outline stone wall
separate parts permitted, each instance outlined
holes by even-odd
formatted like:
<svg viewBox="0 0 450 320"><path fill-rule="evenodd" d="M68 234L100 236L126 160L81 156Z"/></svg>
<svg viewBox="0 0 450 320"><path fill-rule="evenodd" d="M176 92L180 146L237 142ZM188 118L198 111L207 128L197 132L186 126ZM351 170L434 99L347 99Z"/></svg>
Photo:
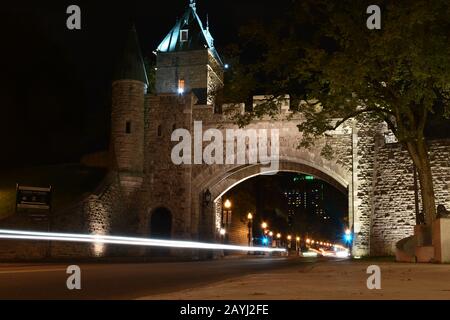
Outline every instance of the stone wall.
<svg viewBox="0 0 450 320"><path fill-rule="evenodd" d="M393 255L395 251L395 242L412 235L416 219L414 193L413 164L407 151L399 143L385 144L380 136L376 155L375 177L373 195L373 210L371 220L371 231L370 251L372 255ZM430 155L436 199L436 204L443 204L450 209L450 140L438 140L429 142Z"/></svg>
<svg viewBox="0 0 450 320"><path fill-rule="evenodd" d="M172 227L173 238L184 239L191 239L191 232L190 217L191 211L190 203L191 195L190 191L191 165L175 165L171 159L172 148L178 143L170 141L173 131L179 128L191 130L192 124L192 106L196 99L191 93L182 96L172 95L147 96L146 102L145 123L146 130L145 139L145 147L146 153L143 184L139 192L138 210L140 217L140 234L149 235L151 228L151 215L156 208L163 207L169 210L173 216Z"/></svg>
<svg viewBox="0 0 450 320"><path fill-rule="evenodd" d="M74 202L74 204L62 210L52 214L50 231L54 232L67 233L96 234L105 235L120 231L120 234L132 233L137 226L132 227L130 223L130 216L126 215L125 203L117 174L111 172L95 192L84 198ZM112 246L108 248L104 245L64 242L33 241L33 245L30 245L30 241L1 241L0 242L0 261L28 261L46 259L65 259L76 258L80 259L98 258L117 255L129 256L130 252L123 246ZM18 213L0 222L0 228L36 231L48 231L48 221L36 221L22 213Z"/></svg>
<svg viewBox="0 0 450 320"><path fill-rule="evenodd" d="M354 122L353 139L353 192L352 196L354 209L353 226L354 237L353 252L356 255L368 255L370 252L370 243L372 203L373 170L375 155L375 138L377 131L377 127L363 119Z"/></svg>
<svg viewBox="0 0 450 320"><path fill-rule="evenodd" d="M248 244L248 230L247 221L242 221L238 214L232 214L231 224L229 229L227 238L229 244L245 246L249 245Z"/></svg>

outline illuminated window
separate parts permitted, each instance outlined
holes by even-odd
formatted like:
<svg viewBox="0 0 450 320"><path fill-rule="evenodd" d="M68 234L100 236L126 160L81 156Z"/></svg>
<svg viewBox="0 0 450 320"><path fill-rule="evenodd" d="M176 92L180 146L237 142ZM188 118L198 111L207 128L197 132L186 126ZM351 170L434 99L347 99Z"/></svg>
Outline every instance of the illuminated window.
<svg viewBox="0 0 450 320"><path fill-rule="evenodd" d="M181 30L180 33L180 41L183 42L187 42L188 40L188 30Z"/></svg>
<svg viewBox="0 0 450 320"><path fill-rule="evenodd" d="M183 94L185 90L185 80L183 79L179 79L178 82L178 92L179 94Z"/></svg>

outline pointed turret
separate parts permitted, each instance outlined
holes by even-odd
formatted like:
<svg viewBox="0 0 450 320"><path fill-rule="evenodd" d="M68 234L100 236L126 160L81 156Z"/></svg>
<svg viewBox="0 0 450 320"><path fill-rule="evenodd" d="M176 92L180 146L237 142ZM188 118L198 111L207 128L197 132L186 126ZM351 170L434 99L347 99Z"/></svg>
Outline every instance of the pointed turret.
<svg viewBox="0 0 450 320"><path fill-rule="evenodd" d="M129 29L128 37L116 68L114 76L114 80L134 80L142 82L148 86L148 80L144 62L142 55L136 30L134 25Z"/></svg>
<svg viewBox="0 0 450 320"><path fill-rule="evenodd" d="M112 87L112 123L111 130L112 148L114 156L114 170L118 171L121 183L127 193L131 193L135 191L139 188L142 181L144 161L144 109L145 95L147 91L148 83L145 67L138 41L136 30L133 26L130 30L126 44L122 53L120 62L117 66Z"/></svg>

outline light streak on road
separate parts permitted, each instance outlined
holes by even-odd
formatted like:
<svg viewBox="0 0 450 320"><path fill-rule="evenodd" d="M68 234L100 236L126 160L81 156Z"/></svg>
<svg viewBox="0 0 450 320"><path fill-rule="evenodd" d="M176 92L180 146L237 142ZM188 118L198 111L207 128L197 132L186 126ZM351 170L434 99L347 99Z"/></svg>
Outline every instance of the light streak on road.
<svg viewBox="0 0 450 320"><path fill-rule="evenodd" d="M138 246L165 247L179 248L200 249L223 250L262 252L284 252L287 250L280 248L254 247L231 245L208 243L185 241L165 240L144 238L96 235L77 234L65 233L43 232L39 232L16 230L6 230L0 229L0 239L19 240L53 241L89 243L97 244L101 243L106 244L131 245Z"/></svg>

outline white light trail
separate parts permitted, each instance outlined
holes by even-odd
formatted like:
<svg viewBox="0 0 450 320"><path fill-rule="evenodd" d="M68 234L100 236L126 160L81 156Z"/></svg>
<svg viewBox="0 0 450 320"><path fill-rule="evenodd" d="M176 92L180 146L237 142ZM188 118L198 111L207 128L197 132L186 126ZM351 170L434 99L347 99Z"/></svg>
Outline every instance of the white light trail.
<svg viewBox="0 0 450 320"><path fill-rule="evenodd" d="M275 252L285 252L285 249L277 248L255 247L231 245L208 243L185 241L165 240L142 238L113 236L76 234L47 232L39 232L16 230L6 230L0 229L0 239L21 240L53 241L91 243L96 244L102 243L107 244L132 245L139 246L171 247L176 248L204 249L221 250L246 251Z"/></svg>

